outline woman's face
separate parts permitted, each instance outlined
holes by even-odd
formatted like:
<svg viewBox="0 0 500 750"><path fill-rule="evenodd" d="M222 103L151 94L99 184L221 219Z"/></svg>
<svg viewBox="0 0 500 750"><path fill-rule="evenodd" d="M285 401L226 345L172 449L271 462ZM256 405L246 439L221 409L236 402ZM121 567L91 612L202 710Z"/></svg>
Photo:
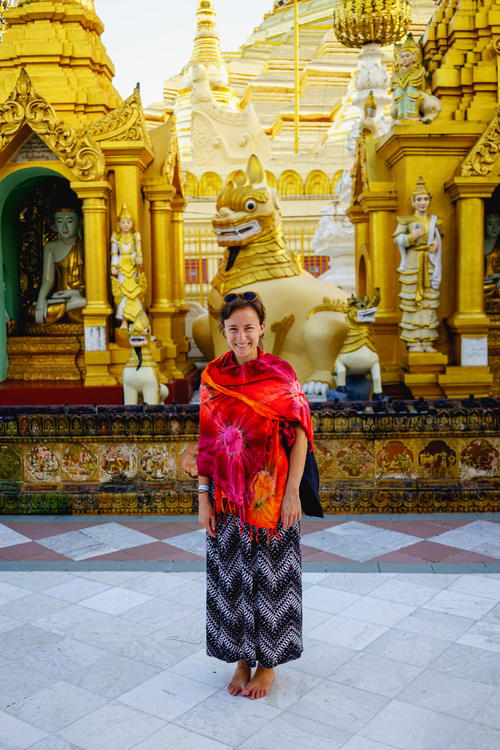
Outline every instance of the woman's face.
<svg viewBox="0 0 500 750"><path fill-rule="evenodd" d="M260 325L257 313L253 307L243 307L235 310L224 323L224 334L230 348L235 355L237 361L240 365L258 357L258 351L259 339L265 328L265 324Z"/></svg>
<svg viewBox="0 0 500 750"><path fill-rule="evenodd" d="M76 212L70 211L56 211L54 217L55 228L60 238L66 241L74 240L77 236L81 221L79 216Z"/></svg>
<svg viewBox="0 0 500 750"><path fill-rule="evenodd" d="M416 57L415 53L414 53L409 50L403 50L399 56L400 61L403 68L407 69L413 65L416 61Z"/></svg>
<svg viewBox="0 0 500 750"><path fill-rule="evenodd" d="M414 197L412 202L415 209L418 213L424 214L428 210L430 203L430 198L429 194L424 193Z"/></svg>

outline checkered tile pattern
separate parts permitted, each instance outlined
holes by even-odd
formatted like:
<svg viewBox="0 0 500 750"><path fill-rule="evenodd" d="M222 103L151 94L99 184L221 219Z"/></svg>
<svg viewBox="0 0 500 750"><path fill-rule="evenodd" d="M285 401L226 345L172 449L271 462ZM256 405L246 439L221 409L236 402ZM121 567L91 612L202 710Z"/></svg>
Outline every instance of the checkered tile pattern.
<svg viewBox="0 0 500 750"><path fill-rule="evenodd" d="M346 520L304 521L302 525L303 561L406 562L495 562L500 560L500 520L473 520L457 517L440 518L436 515L427 520L401 519L395 520ZM61 517L53 521L32 521L28 519L0 523L0 561L89 560L131 561L203 561L205 552L205 536L195 520L189 519L183 521L133 520L129 521L101 520L72 521Z"/></svg>

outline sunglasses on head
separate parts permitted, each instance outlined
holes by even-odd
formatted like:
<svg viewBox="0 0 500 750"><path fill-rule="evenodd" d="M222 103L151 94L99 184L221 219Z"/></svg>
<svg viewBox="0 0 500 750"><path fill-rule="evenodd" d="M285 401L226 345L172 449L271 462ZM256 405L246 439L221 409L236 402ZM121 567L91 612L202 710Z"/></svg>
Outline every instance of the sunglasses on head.
<svg viewBox="0 0 500 750"><path fill-rule="evenodd" d="M230 293L224 296L224 303L229 303L239 298L249 302L253 301L259 298L259 296L257 293L250 291L240 293Z"/></svg>

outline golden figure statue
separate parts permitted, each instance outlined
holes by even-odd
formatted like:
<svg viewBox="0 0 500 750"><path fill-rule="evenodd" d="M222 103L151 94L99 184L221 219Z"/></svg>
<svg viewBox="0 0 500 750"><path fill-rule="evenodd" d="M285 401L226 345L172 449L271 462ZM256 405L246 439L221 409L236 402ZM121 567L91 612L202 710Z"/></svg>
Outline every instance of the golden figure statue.
<svg viewBox="0 0 500 750"><path fill-rule="evenodd" d="M38 324L50 324L58 321L65 315L71 322L82 323L82 309L86 303L84 287L84 258L82 236L82 218L78 211L73 208L61 208L56 209L54 216L54 225L59 236L57 240L46 243L43 249L43 262L42 281L35 306L30 310ZM56 291L49 297L55 285Z"/></svg>
<svg viewBox="0 0 500 750"><path fill-rule="evenodd" d="M407 120L420 120L426 123L430 122L438 115L443 107L437 98L426 93L423 89L425 81L425 70L422 63L422 51L420 46L413 38L411 33L402 45L395 44L395 67L391 82L391 88L393 92L394 102L391 115L395 121Z"/></svg>
<svg viewBox="0 0 500 750"><path fill-rule="evenodd" d="M398 217L398 224L394 236L401 253L401 263L398 269L401 283L400 300L400 308L402 312L401 326L401 338L405 343L409 352L436 352L433 343L437 338L439 322L437 312L440 300L439 290L442 271L442 245L441 220L436 216L428 213L432 196L426 186L423 178L419 177L412 197L413 215L405 217Z"/></svg>
<svg viewBox="0 0 500 750"><path fill-rule="evenodd" d="M116 318L121 320L121 329L127 329L128 323L136 320L140 313L144 311L144 301L147 288L147 281L142 268L142 261L141 238L139 233L134 231L134 224L131 214L124 202L118 220L118 231L113 233L111 239L111 260L112 290L114 301L117 307L115 313Z"/></svg>
<svg viewBox="0 0 500 750"><path fill-rule="evenodd" d="M500 215L496 213L491 213L486 217L485 226L484 251L485 263L484 293L486 298L496 298L500 297Z"/></svg>

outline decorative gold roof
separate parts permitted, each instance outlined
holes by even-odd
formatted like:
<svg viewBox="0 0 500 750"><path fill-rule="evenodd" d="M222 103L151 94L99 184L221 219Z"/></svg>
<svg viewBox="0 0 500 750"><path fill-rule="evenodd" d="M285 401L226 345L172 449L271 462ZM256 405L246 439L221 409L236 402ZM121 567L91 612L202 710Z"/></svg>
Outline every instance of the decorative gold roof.
<svg viewBox="0 0 500 750"><path fill-rule="evenodd" d="M217 34L216 25L216 14L214 8L213 0L199 0L198 8L196 12L197 20L197 32L195 37L193 53L187 67L197 63L219 66L226 68L226 64L222 55L219 38Z"/></svg>
<svg viewBox="0 0 500 750"><path fill-rule="evenodd" d="M385 46L398 41L407 33L411 22L411 6L409 0L337 0L333 13L335 31L338 39L346 46L357 48L371 42L375 42Z"/></svg>

